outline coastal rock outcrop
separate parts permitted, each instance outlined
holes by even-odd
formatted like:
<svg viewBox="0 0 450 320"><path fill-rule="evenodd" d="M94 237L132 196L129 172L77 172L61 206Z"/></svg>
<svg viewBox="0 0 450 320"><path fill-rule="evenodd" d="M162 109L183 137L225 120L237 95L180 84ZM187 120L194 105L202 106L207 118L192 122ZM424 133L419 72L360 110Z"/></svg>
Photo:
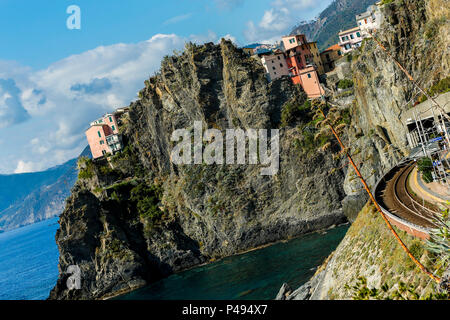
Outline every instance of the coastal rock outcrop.
<svg viewBox="0 0 450 320"><path fill-rule="evenodd" d="M279 240L286 239L341 223L346 220L341 208L341 202L345 195L342 187L345 175L339 160L332 158L338 148L333 142L328 149L320 148L329 141L325 138L315 141L313 113L300 86L294 86L288 76L268 83L261 64L228 41L223 40L220 44L188 45L183 53L164 58L160 72L145 82L145 88L139 92L139 100L131 103L129 114L122 119L120 128L126 146L124 150L107 161L80 160L80 177L67 202L56 238L60 253L60 278L49 299L99 299L128 291L178 271ZM174 130L185 128L192 130L194 121L201 121L204 128L215 128L224 133L227 128L280 129L280 160L278 174L266 176L260 174L261 165L226 164L222 165L175 165L169 157L174 144L170 137ZM78 265L81 270L81 290L67 290L67 270L70 265Z"/></svg>

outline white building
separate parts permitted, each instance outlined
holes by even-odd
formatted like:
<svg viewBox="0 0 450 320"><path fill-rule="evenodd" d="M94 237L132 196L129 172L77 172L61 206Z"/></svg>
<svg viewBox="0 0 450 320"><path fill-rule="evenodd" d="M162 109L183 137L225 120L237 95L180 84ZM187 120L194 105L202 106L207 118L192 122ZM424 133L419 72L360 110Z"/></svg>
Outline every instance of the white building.
<svg viewBox="0 0 450 320"><path fill-rule="evenodd" d="M367 11L358 15L356 15L356 18L357 24L361 31L361 33L364 38L370 36L370 33L375 31L380 27L381 19L381 13L378 6L377 5L373 5L368 7Z"/></svg>
<svg viewBox="0 0 450 320"><path fill-rule="evenodd" d="M276 50L269 54L265 54L261 56L261 61L265 69L269 79L269 81L272 81L283 76L289 76L289 70L284 54L281 50Z"/></svg>

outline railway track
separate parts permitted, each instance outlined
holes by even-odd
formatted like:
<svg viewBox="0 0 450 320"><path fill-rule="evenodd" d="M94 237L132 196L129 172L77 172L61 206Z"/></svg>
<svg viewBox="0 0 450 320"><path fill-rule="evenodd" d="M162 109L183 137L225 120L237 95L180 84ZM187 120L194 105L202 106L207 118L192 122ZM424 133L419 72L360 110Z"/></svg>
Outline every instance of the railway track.
<svg viewBox="0 0 450 320"><path fill-rule="evenodd" d="M405 220L416 225L427 228L435 228L436 226L434 220L436 212L431 208L416 200L416 197L410 193L407 183L409 175L414 168L415 164L413 161L399 166L397 171L393 173L392 177L385 182L385 187L381 194L381 199L388 211Z"/></svg>

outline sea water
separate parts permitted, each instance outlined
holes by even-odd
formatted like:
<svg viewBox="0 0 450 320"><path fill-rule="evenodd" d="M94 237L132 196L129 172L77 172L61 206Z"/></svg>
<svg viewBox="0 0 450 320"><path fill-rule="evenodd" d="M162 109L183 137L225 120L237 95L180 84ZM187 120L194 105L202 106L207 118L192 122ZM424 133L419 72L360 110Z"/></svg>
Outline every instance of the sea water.
<svg viewBox="0 0 450 320"><path fill-rule="evenodd" d="M349 225L344 225L322 232L313 233L285 242L280 242L264 248L233 256L179 273L118 298L119 299L227 299L274 299L282 284L287 281L294 289L306 282L314 273L317 266L335 249L346 233ZM58 227L58 217L0 234L0 300L38 300L47 298L58 277L58 251L55 241L55 233Z"/></svg>
<svg viewBox="0 0 450 320"><path fill-rule="evenodd" d="M331 252L335 250L347 231L349 225L344 225L326 231L305 235L289 241L277 243L261 249L252 251L239 255L231 256L215 262L172 275L148 286L116 298L127 300L143 300L147 299L158 300L186 299L193 300L231 300L236 299L247 300L271 300L275 298L283 283L286 282L295 289L309 280L317 268Z"/></svg>
<svg viewBox="0 0 450 320"><path fill-rule="evenodd" d="M0 300L37 300L46 299L55 284L58 277L58 260L59 256L57 246L55 240L55 234L58 227L58 217L40 222L0 234Z"/></svg>

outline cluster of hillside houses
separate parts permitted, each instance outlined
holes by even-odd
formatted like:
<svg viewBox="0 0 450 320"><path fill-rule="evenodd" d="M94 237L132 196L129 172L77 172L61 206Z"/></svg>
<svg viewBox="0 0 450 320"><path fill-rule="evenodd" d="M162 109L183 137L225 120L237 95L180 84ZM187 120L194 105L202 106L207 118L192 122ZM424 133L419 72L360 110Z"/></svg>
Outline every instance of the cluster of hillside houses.
<svg viewBox="0 0 450 320"><path fill-rule="evenodd" d="M323 95L324 91L319 80L321 76L333 70L335 66L335 62L345 54L359 47L364 39L371 36L371 32L374 32L379 26L381 18L378 4L368 7L367 11L356 16L356 20L357 26L353 28L339 32L339 43L332 46L321 52L319 52L316 42L309 42L303 34L284 36L279 43L274 45L266 44L254 44L242 48L246 53L260 60L265 69L268 80L271 81L284 76L288 76L292 78L293 83L301 85L309 98L316 98Z"/></svg>
<svg viewBox="0 0 450 320"><path fill-rule="evenodd" d="M304 34L284 36L280 43L275 45L263 44L255 44L241 48L248 54L260 60L266 71L267 79L271 81L284 76L289 76L295 84L301 85L309 98L316 98L324 94L324 90L320 83L319 77L333 70L335 66L335 62L345 54L359 47L364 38L370 37L370 33L378 28L381 19L377 5L373 5L365 12L356 16L357 27L339 32L339 43L332 46L323 51L319 52L316 42L308 42ZM123 148L121 136L118 129L120 118L128 112L128 108L121 108L112 113L109 113L91 123L85 133L94 159L114 154Z"/></svg>

